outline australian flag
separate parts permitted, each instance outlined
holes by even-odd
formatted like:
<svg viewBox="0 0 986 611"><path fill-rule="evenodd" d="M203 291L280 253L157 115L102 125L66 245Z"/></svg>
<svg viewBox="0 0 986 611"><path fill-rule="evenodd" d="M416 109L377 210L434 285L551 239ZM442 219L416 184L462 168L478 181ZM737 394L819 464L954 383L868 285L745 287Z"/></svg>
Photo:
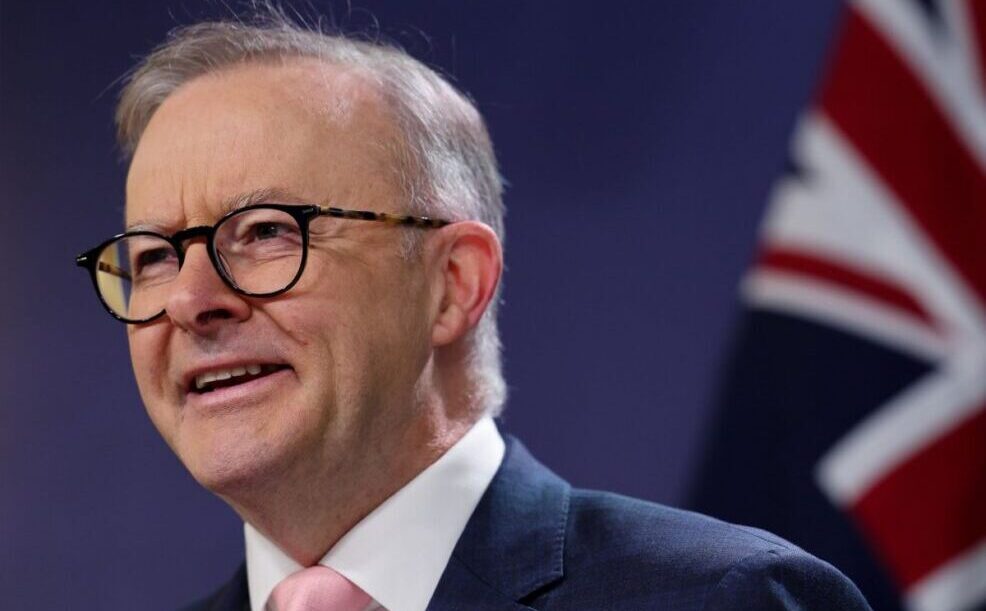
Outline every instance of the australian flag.
<svg viewBox="0 0 986 611"><path fill-rule="evenodd" d="M857 0L849 3L816 99L800 120L792 144L793 170L777 183L765 220L759 252L742 284L743 318L719 395L719 405L693 499L694 508L734 521L771 529L841 568L861 587L876 610L963 611L986 609L986 0Z"/></svg>

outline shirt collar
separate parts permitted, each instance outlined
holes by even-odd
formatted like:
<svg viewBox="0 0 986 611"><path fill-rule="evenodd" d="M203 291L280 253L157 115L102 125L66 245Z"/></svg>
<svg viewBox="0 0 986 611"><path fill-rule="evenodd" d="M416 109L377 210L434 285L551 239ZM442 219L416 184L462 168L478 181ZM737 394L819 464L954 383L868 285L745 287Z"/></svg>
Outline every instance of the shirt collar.
<svg viewBox="0 0 986 611"><path fill-rule="evenodd" d="M504 443L491 418L487 416L480 420L440 458L370 513L339 540L319 562L342 574L366 592L388 611L424 611L444 571L455 545L475 508L499 467L504 454ZM251 605L254 611L262 610L271 591L283 578L303 568L249 524L245 522L246 562Z"/></svg>

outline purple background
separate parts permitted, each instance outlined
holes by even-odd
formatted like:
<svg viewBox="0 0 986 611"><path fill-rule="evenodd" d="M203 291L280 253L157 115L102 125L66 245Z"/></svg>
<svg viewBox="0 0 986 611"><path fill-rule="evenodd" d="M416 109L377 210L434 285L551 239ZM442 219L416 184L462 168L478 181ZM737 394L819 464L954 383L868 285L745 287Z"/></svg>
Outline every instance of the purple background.
<svg viewBox="0 0 986 611"><path fill-rule="evenodd" d="M737 281L753 254L757 226L773 180L784 166L789 136L798 112L810 99L838 13L836 0L739 2L407 1L357 0L352 11L336 1L335 19L352 29L365 29L378 19L380 32L444 71L476 99L489 124L509 186L506 291L501 320L510 395L505 424L551 467L577 485L607 489L668 503L682 503L701 447L713 390L735 317ZM0 609L170 609L206 592L228 576L242 557L241 524L233 513L193 482L157 435L143 412L131 374L123 329L99 308L86 275L73 266L73 255L121 229L124 168L114 147L111 118L119 77L175 24L222 13L219 2L1 2L0 7L0 203L3 212L0 380Z"/></svg>

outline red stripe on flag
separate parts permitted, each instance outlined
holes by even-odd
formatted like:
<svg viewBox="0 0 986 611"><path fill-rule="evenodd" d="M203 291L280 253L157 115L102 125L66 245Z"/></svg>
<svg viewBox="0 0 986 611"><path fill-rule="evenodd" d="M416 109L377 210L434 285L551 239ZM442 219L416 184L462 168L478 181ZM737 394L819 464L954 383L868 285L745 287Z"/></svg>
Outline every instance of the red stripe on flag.
<svg viewBox="0 0 986 611"><path fill-rule="evenodd" d="M982 300L986 300L986 177L922 84L874 29L858 12L851 10L847 16L834 57L822 86L820 102L824 111L885 183Z"/></svg>
<svg viewBox="0 0 986 611"><path fill-rule="evenodd" d="M981 93L986 85L986 7L981 0L971 0L965 3L971 22L971 34L976 52L976 60L979 70Z"/></svg>
<svg viewBox="0 0 986 611"><path fill-rule="evenodd" d="M867 535L876 546L898 581L906 588L945 563L986 538L986 403L974 415L901 464L873 487L850 510Z"/></svg>
<svg viewBox="0 0 986 611"><path fill-rule="evenodd" d="M768 248L760 254L757 266L784 271L806 276L843 287L898 310L933 328L936 324L930 313L906 290L887 280L811 254L790 249Z"/></svg>

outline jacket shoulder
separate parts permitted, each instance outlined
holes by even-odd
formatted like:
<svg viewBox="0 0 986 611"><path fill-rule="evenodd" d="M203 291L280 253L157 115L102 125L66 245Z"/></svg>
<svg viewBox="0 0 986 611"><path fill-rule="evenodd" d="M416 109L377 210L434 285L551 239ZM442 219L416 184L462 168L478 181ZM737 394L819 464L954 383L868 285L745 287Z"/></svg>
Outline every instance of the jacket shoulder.
<svg viewBox="0 0 986 611"><path fill-rule="evenodd" d="M577 555L572 561L582 560L580 550L611 556L609 560L624 558L657 562L690 560L683 568L708 569L730 565L747 555L771 549L802 551L793 544L773 534L756 528L732 524L701 514L607 492L573 489L567 531L569 552Z"/></svg>
<svg viewBox="0 0 986 611"><path fill-rule="evenodd" d="M731 524L704 515L610 493L573 489L565 543L565 580L548 596L557 604L563 599L608 602L606 608L613 608L612 600L624 601L628 610L646 603L670 609L728 609L732 608L783 609L869 609L858 589L838 570L780 537L759 529Z"/></svg>

